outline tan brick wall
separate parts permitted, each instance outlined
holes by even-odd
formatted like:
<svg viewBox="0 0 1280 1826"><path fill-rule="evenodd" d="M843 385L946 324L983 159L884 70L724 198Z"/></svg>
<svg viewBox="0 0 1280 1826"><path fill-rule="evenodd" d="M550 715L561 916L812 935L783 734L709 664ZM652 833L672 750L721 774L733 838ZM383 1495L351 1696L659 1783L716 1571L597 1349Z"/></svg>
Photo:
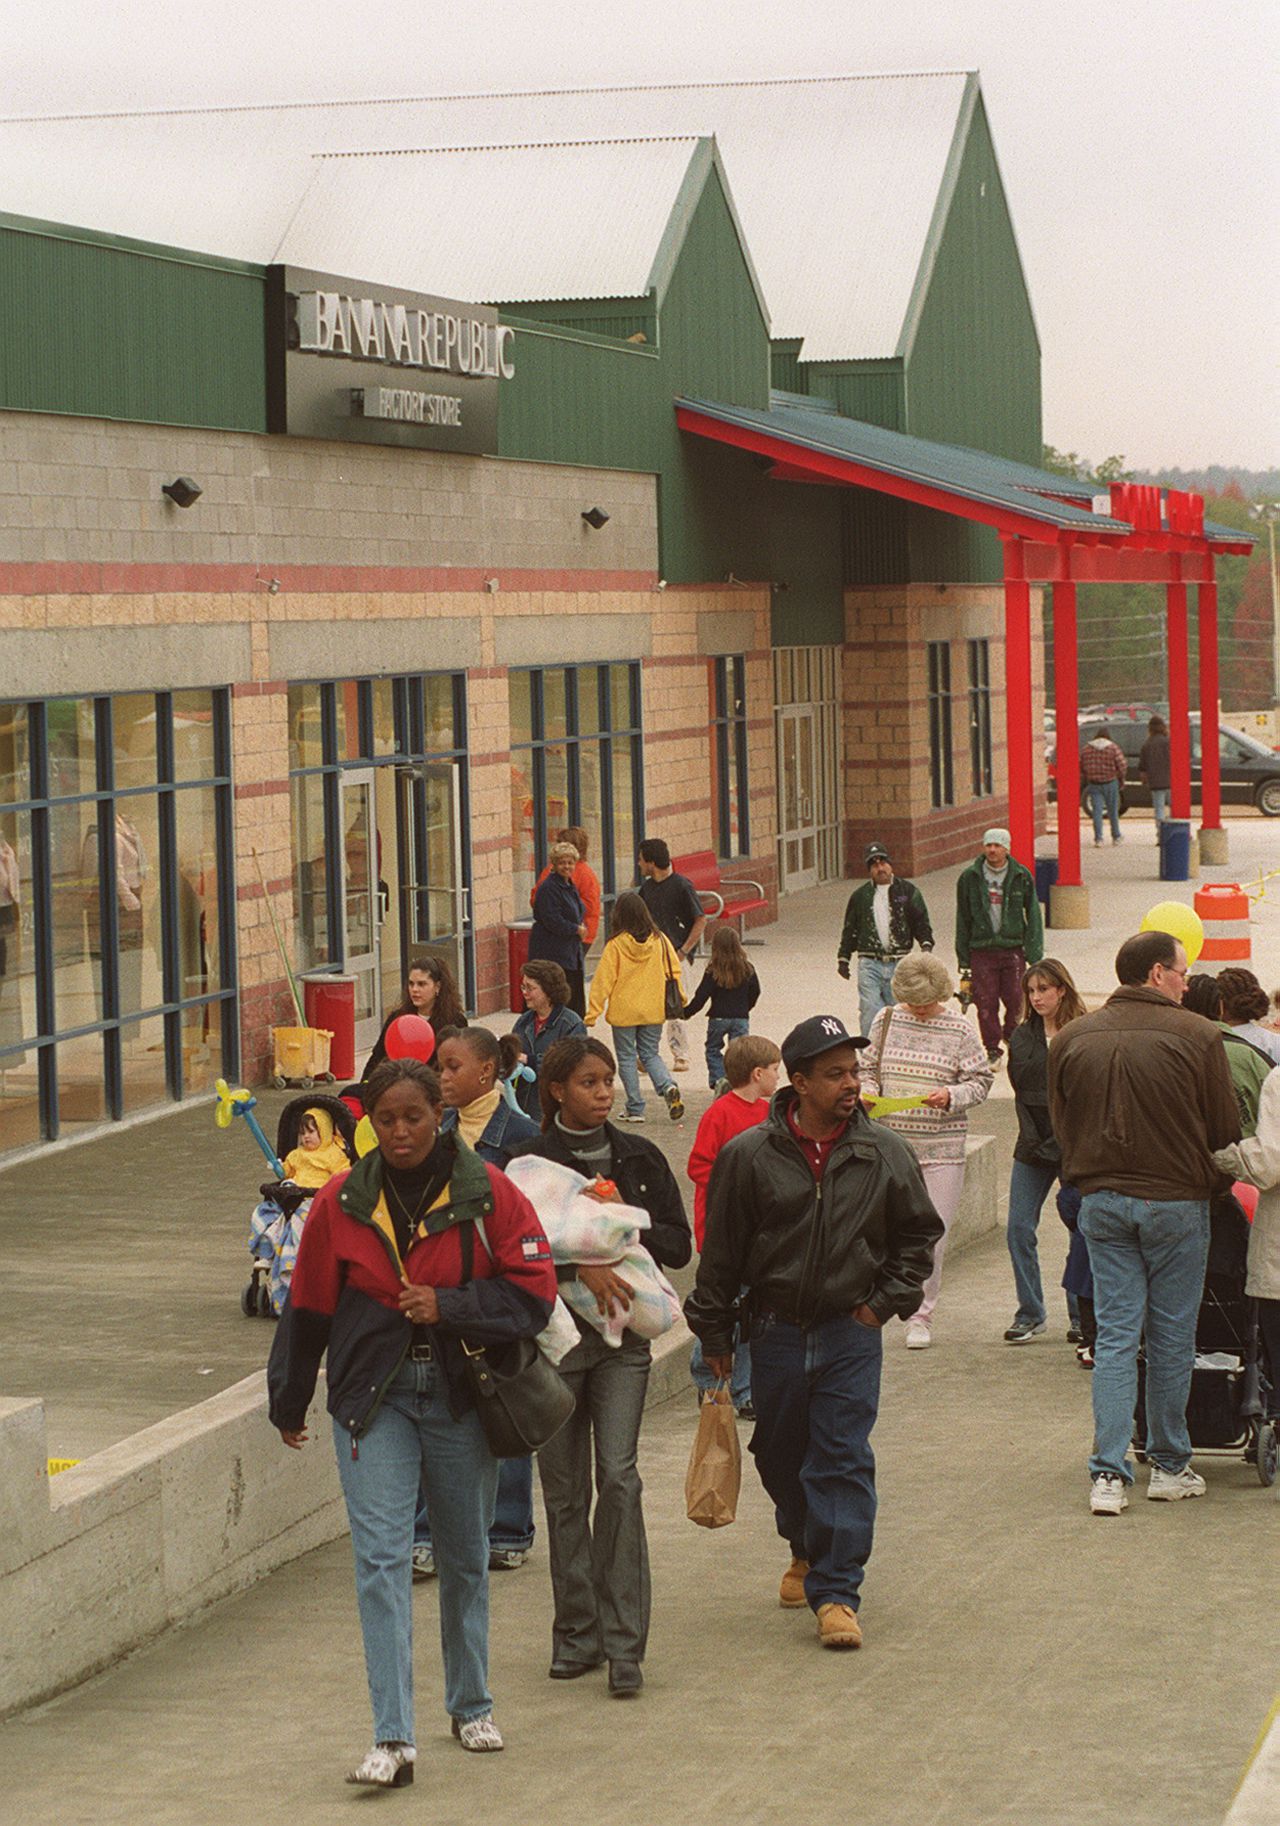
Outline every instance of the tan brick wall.
<svg viewBox="0 0 1280 1826"><path fill-rule="evenodd" d="M0 562L252 563L265 573L291 565L436 566L657 571L656 480L650 475L373 446L343 445L237 433L8 412L0 414ZM191 508L178 509L159 493L178 473L192 476L205 492ZM581 512L598 503L611 517L599 532L584 525Z"/></svg>
<svg viewBox="0 0 1280 1826"><path fill-rule="evenodd" d="M844 665L844 757L846 792L846 856L850 875L861 875L864 845L875 837L891 847L900 870L918 872L952 863L976 850L983 828L1008 821L1004 599L1000 586L929 586L847 590ZM927 644L945 640L950 644L954 805L939 810L931 805ZM989 640L993 794L973 797L969 747L967 641ZM1033 723L1039 755L1043 705L1043 643L1033 639ZM1038 776L1036 829L1045 824L1044 782ZM1032 626L1039 627L1040 591L1032 590Z"/></svg>

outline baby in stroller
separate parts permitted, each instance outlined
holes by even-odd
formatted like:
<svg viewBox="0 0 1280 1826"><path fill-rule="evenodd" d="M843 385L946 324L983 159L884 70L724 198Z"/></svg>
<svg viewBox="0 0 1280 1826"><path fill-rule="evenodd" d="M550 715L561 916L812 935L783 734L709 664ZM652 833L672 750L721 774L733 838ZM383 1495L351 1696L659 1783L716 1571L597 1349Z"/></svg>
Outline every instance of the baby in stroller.
<svg viewBox="0 0 1280 1826"><path fill-rule="evenodd" d="M347 1105L337 1098L309 1092L290 1101L280 1115L275 1148L284 1170L281 1178L260 1185L261 1200L252 1214L250 1232L251 1277L241 1296L241 1308L246 1316L278 1317L285 1300L306 1215L314 1192L353 1163L355 1119Z"/></svg>

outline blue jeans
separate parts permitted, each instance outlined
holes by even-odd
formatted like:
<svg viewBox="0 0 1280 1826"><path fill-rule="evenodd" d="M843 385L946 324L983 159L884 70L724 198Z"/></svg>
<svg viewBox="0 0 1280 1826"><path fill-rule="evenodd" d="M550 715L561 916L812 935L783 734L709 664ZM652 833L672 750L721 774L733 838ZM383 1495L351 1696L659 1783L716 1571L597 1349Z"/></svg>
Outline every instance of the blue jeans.
<svg viewBox="0 0 1280 1826"><path fill-rule="evenodd" d="M631 1115L642 1115L646 1105L640 1085L639 1068L645 1069L659 1095L676 1082L658 1052L662 1029L661 1023L630 1026L614 1026L612 1031L619 1072L623 1083L626 1099L626 1112Z"/></svg>
<svg viewBox="0 0 1280 1826"><path fill-rule="evenodd" d="M488 1686L488 1523L493 1510L498 1468L474 1411L455 1421L449 1413L444 1382L435 1363L405 1363L392 1383L367 1433L357 1442L335 1421L334 1432L339 1472L351 1526L357 1596L376 1741L414 1742L411 1553L413 1522L420 1480L425 1483L433 1521L439 1581L440 1622L447 1713L463 1722L492 1710Z"/></svg>
<svg viewBox="0 0 1280 1826"><path fill-rule="evenodd" d="M535 1538L533 1503L532 1458L500 1460L494 1515L487 1531L490 1550L530 1550ZM422 1487L414 1523L413 1545L431 1547L432 1540L426 1491Z"/></svg>
<svg viewBox="0 0 1280 1826"><path fill-rule="evenodd" d="M729 1387L731 1401L736 1410L751 1403L751 1346L741 1340L739 1329L735 1327L733 1361ZM690 1371L692 1379L700 1392L709 1392L719 1385L706 1366L701 1341L695 1338L690 1359Z"/></svg>
<svg viewBox="0 0 1280 1826"><path fill-rule="evenodd" d="M881 1007L893 1007L894 1001L891 986L892 978L900 959L883 959L859 955L857 967L860 1029L863 1036L868 1035L875 1015Z"/></svg>
<svg viewBox="0 0 1280 1826"><path fill-rule="evenodd" d="M750 1444L763 1485L774 1503L778 1532L789 1543L793 1556L809 1561L804 1593L812 1610L833 1601L858 1609L860 1589L872 1545L876 1504L874 1461L869 1438L878 1412L882 1357L882 1331L842 1315L804 1330L766 1313L754 1318L751 1333L753 1391L757 1417Z"/></svg>
<svg viewBox="0 0 1280 1826"><path fill-rule="evenodd" d="M1113 841L1119 840L1121 834L1119 822L1119 800L1120 790L1118 778L1102 782L1087 782L1087 790L1090 809L1093 821L1095 842L1101 842L1103 834L1103 813L1105 809L1109 819Z"/></svg>
<svg viewBox="0 0 1280 1826"><path fill-rule="evenodd" d="M1151 792L1153 814L1157 829L1157 837L1159 824L1170 816L1170 789L1159 789L1152 787Z"/></svg>
<svg viewBox="0 0 1280 1826"><path fill-rule="evenodd" d="M1127 1452L1132 1437L1137 1395L1137 1360L1145 1324L1147 1453L1153 1463L1176 1475L1188 1464L1192 1453L1185 1415L1194 1362L1196 1321L1204 1286L1209 1234L1208 1201L1147 1201L1109 1190L1084 1195L1078 1225L1088 1244L1098 1330L1092 1386L1095 1426L1090 1476L1108 1473L1133 1481Z"/></svg>
<svg viewBox="0 0 1280 1826"><path fill-rule="evenodd" d="M708 1074L709 1087L714 1091L724 1075L723 1055L725 1046L729 1040L746 1035L749 1031L749 1020L745 1017L709 1017L708 1022L705 1056Z"/></svg>
<svg viewBox="0 0 1280 1826"><path fill-rule="evenodd" d="M1044 1201L1058 1178L1058 1169L1040 1166L1015 1159L1012 1164L1007 1217L1007 1243L1012 1264L1018 1301L1015 1323L1042 1324L1047 1320L1037 1248L1037 1229Z"/></svg>

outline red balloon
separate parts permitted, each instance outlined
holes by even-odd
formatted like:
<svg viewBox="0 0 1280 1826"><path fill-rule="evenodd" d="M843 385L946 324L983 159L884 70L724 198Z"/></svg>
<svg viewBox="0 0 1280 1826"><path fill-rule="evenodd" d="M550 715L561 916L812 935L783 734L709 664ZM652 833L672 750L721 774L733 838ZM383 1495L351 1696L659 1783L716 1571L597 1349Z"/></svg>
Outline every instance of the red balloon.
<svg viewBox="0 0 1280 1826"><path fill-rule="evenodd" d="M430 1022L417 1014L407 1014L399 1017L390 1024L385 1037L385 1047L388 1058L395 1059L410 1057L425 1063L430 1062L435 1050L435 1033Z"/></svg>

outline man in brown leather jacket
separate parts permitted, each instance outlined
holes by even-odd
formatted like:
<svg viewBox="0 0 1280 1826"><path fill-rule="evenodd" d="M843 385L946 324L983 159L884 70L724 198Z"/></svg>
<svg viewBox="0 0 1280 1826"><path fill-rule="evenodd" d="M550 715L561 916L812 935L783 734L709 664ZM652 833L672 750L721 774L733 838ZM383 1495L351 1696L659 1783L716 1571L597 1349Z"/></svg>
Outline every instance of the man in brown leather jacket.
<svg viewBox="0 0 1280 1826"><path fill-rule="evenodd" d="M1148 1498L1159 1501L1204 1495L1205 1481L1192 1470L1186 1412L1208 1248L1210 1195L1223 1183L1209 1156L1239 1134L1239 1117L1220 1031L1214 1024L1181 1008L1188 966L1184 947L1168 934L1148 931L1125 941L1115 959L1120 986L1100 1011L1069 1023L1048 1049L1050 1116L1063 1156L1062 1178L1083 1192L1079 1226L1089 1245L1098 1329L1092 1385L1096 1437L1090 1462L1092 1513L1113 1516L1126 1508L1134 1471L1127 1457L1136 1406L1138 1352L1145 1334L1147 1451L1152 1467Z"/></svg>

